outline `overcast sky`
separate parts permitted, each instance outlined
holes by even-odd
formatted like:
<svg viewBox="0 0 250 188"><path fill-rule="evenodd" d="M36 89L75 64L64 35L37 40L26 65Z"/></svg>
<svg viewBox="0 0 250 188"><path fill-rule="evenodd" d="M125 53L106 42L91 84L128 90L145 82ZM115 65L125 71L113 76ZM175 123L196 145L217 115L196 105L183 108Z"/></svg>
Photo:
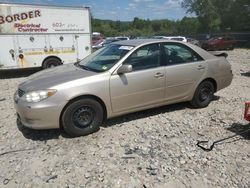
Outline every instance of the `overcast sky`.
<svg viewBox="0 0 250 188"><path fill-rule="evenodd" d="M33 4L55 5L78 6L90 6L92 14L94 18L103 19L117 20L126 21L131 21L134 17L138 17L144 19L151 19L149 20L158 19L166 19L175 20L183 18L185 16L191 16L186 14L186 10L182 9L180 4L181 0L32 0L34 1L28 0L0 0L0 2L20 3Z"/></svg>

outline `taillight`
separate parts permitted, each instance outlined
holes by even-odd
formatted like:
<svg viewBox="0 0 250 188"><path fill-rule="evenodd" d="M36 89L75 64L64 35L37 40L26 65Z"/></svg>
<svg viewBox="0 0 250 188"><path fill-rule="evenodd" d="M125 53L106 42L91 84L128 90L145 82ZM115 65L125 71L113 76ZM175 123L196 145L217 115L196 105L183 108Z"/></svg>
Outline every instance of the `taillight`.
<svg viewBox="0 0 250 188"><path fill-rule="evenodd" d="M246 102L245 105L244 119L247 119L245 120L250 121L250 102Z"/></svg>

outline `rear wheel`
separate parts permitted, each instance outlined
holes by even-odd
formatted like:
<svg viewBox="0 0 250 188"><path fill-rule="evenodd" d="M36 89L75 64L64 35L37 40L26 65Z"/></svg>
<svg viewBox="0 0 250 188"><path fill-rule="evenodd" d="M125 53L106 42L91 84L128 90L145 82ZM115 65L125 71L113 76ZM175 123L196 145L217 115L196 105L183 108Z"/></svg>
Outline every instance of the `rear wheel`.
<svg viewBox="0 0 250 188"><path fill-rule="evenodd" d="M69 104L63 113L62 118L62 125L66 133L67 133L72 136L83 136L98 131L101 124L103 120L103 109L100 103L93 99L85 98L87 99L80 99Z"/></svg>
<svg viewBox="0 0 250 188"><path fill-rule="evenodd" d="M193 107L198 108L202 108L207 107L212 100L214 95L215 90L214 87L213 83L209 81L204 81L198 86L196 90L192 100L191 103Z"/></svg>
<svg viewBox="0 0 250 188"><path fill-rule="evenodd" d="M46 59L43 64L42 67L44 69L51 68L62 64L62 63L58 58L52 57L47 59Z"/></svg>

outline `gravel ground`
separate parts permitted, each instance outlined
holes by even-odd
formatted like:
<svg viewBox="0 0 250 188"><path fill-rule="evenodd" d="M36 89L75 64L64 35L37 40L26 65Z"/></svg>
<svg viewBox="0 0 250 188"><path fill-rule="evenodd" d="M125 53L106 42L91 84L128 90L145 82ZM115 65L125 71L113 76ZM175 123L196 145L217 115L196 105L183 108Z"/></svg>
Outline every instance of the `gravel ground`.
<svg viewBox="0 0 250 188"><path fill-rule="evenodd" d="M249 128L247 122L243 120L244 101L250 100L250 50L238 49L229 52L229 62L233 65L234 79L231 86L217 93L214 101L206 109L191 109L187 103L177 104L130 114L106 121L100 131L89 136L74 138L69 138L61 130L38 131L30 130L17 125L12 96L18 85L25 77L0 79L0 162L1 166L0 181L0 187L35 187L39 186L52 187L150 187L235 187L250 187L250 134L241 135L214 147L212 152L205 152L196 146L197 140L216 140L233 134L238 131Z"/></svg>

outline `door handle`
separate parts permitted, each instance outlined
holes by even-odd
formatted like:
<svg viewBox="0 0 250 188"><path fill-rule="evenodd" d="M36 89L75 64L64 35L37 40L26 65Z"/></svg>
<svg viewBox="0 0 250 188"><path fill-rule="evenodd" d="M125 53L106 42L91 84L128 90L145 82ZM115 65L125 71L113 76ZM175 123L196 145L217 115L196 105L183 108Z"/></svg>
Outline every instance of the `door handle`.
<svg viewBox="0 0 250 188"><path fill-rule="evenodd" d="M157 78L163 77L164 75L165 74L159 72L155 74L154 77Z"/></svg>
<svg viewBox="0 0 250 188"><path fill-rule="evenodd" d="M16 59L14 57L15 53L16 52L12 49L10 49L9 52L10 53L13 60Z"/></svg>
<svg viewBox="0 0 250 188"><path fill-rule="evenodd" d="M206 68L204 67L206 66L200 65L196 68L199 70L202 70Z"/></svg>

